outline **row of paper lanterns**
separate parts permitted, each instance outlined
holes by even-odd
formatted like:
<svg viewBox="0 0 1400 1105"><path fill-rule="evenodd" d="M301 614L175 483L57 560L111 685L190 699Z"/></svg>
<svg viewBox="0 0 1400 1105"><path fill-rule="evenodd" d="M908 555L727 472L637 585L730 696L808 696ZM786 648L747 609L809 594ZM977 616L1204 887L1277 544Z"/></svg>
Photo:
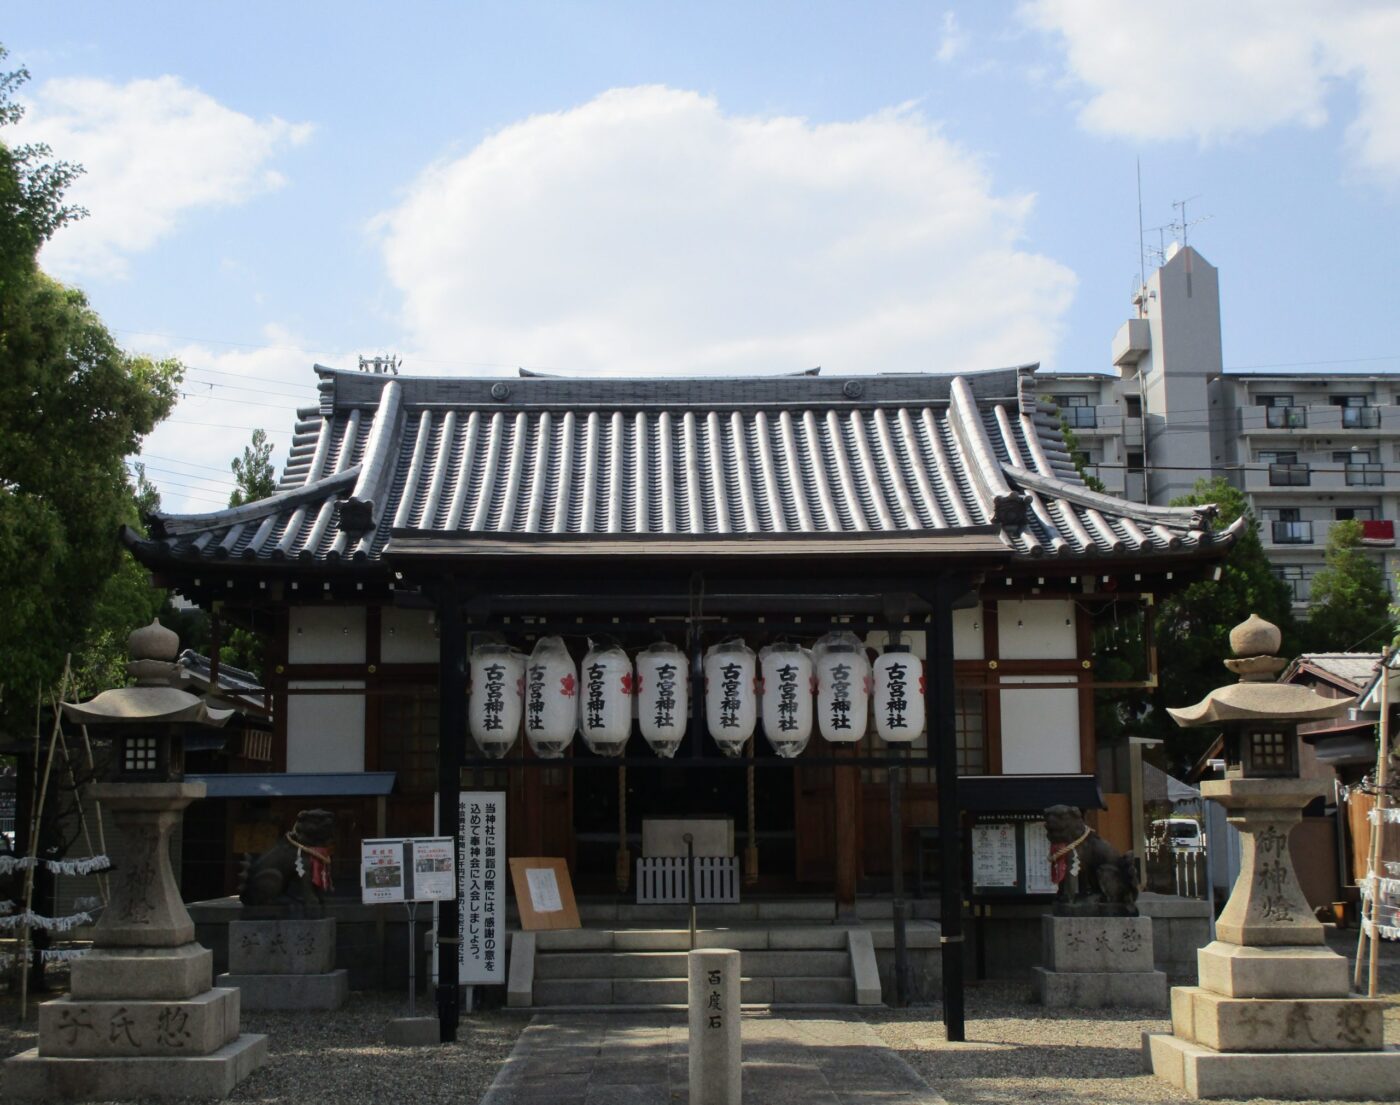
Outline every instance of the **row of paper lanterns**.
<svg viewBox="0 0 1400 1105"><path fill-rule="evenodd" d="M632 732L634 709L641 734L657 756L673 757L687 730L690 712L689 658L682 648L657 642L637 653L634 662L620 646L591 643L581 665L576 665L561 637L542 638L529 655L499 643L480 644L471 651L469 721L472 735L485 754L499 758L509 752L522 728L533 751L542 758L562 757L577 731L592 753L620 756ZM775 753L786 758L800 755L815 729L829 742L845 743L863 740L872 719L876 734L887 743L913 743L925 728L923 662L907 649L890 645L871 665L861 640L852 632L834 632L819 639L810 651L796 643L774 642L754 653L740 638L710 646L703 658L705 709L708 733L726 755L739 756L759 725Z"/></svg>

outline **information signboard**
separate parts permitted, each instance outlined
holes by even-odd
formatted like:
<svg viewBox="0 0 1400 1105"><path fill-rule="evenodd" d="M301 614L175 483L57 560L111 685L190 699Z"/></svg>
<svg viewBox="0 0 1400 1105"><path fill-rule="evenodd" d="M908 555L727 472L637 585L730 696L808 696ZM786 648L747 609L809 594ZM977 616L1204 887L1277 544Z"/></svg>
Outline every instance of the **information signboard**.
<svg viewBox="0 0 1400 1105"><path fill-rule="evenodd" d="M459 949L460 983L465 984L502 984L506 981L504 925L506 838L506 794L502 791L464 791L459 793L459 822L461 835L458 850L460 896L459 901Z"/></svg>
<svg viewBox="0 0 1400 1105"><path fill-rule="evenodd" d="M453 841L448 837L424 838L375 838L362 840L362 901L366 904L447 900L453 896Z"/></svg>
<svg viewBox="0 0 1400 1105"><path fill-rule="evenodd" d="M1049 858L1050 847L1041 815L990 815L971 827L971 879L973 894L979 897L1006 897L1055 894L1058 888L1051 878Z"/></svg>

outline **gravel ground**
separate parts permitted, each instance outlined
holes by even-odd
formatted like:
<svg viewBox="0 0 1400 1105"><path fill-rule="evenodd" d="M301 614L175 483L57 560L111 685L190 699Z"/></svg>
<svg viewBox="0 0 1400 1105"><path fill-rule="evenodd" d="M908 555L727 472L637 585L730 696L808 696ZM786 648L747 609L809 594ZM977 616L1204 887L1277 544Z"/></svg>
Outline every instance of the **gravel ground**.
<svg viewBox="0 0 1400 1105"><path fill-rule="evenodd" d="M256 1102L265 1105L368 1105L383 1102L466 1105L480 1101L529 1018L496 1012L464 1018L457 1043L447 1047L399 1048L382 1043L386 1022L404 1014L405 999L401 994L353 993L347 1006L332 1015L279 1012L244 1012L241 1030L269 1035L269 1062L237 1087L229 1102ZM0 1000L0 1056L9 1056L36 1045L36 1020L32 1012L27 1027L16 1030L17 1000L8 995ZM3 1076L0 1072L0 1100L4 1099ZM420 1015L431 1013L427 1006L420 1006Z"/></svg>

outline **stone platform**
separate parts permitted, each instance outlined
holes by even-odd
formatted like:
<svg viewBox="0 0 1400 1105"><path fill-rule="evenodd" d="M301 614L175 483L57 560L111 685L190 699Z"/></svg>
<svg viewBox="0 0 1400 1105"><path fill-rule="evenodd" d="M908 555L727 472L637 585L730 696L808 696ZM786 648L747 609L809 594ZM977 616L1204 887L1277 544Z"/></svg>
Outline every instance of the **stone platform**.
<svg viewBox="0 0 1400 1105"><path fill-rule="evenodd" d="M1152 922L1149 917L1095 917L1046 915L1041 919L1044 966L1035 968L1040 1003L1048 1007L1095 1008L1110 1007L1164 1009L1169 1001L1166 973L1154 969Z"/></svg>
<svg viewBox="0 0 1400 1105"><path fill-rule="evenodd" d="M1303 1051L1227 1053L1169 1035L1146 1035L1144 1042L1144 1058L1155 1075L1194 1098L1202 1098L1400 1101L1400 1050L1393 1046L1380 1051L1343 1052L1335 1051Z"/></svg>
<svg viewBox="0 0 1400 1105"><path fill-rule="evenodd" d="M244 1008L251 1010L334 1010L342 1007L349 995L349 975L346 969L336 969L336 922L334 918L300 919L238 920L229 925L229 972L217 976L217 985L241 989Z"/></svg>
<svg viewBox="0 0 1400 1105"><path fill-rule="evenodd" d="M175 1055L140 1057L85 1057L81 1058L41 1056L37 1047L8 1059L4 1068L6 1099L19 1101L42 1100L66 1102L140 1098L226 1098L238 1083L267 1061L267 1036L258 1034L243 1034L207 1055Z"/></svg>

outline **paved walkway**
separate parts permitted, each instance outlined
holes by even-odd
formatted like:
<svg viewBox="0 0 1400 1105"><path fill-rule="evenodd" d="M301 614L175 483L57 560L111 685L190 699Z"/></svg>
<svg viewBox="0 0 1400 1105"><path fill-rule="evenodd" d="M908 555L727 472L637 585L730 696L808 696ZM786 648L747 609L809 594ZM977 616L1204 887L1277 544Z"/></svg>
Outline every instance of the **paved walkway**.
<svg viewBox="0 0 1400 1105"><path fill-rule="evenodd" d="M688 1101L687 1029L683 1014L538 1014L525 1030L480 1105L677 1105ZM744 1104L758 1105L945 1105L944 1100L865 1023L821 1017L745 1014L742 1027Z"/></svg>

